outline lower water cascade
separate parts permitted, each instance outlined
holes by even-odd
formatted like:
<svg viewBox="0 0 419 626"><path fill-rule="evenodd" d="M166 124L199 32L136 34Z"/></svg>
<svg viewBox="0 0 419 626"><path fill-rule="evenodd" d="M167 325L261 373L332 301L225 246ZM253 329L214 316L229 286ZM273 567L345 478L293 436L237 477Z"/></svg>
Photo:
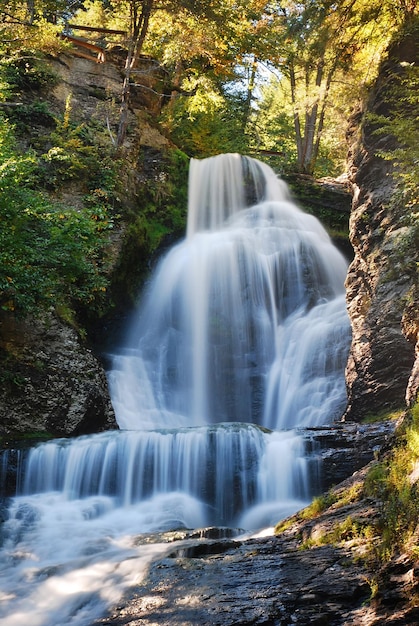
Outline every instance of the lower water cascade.
<svg viewBox="0 0 419 626"><path fill-rule="evenodd" d="M344 289L347 264L317 219L301 211L293 202L286 187L268 166L250 157L228 154L190 162L187 236L164 256L150 281L122 345L111 356L107 381L120 430L70 439L54 440L32 448L19 465L17 495L10 499L6 520L1 527L0 570L0 623L9 626L89 626L144 576L148 564L168 548L163 542L149 542L149 535L181 528L196 529L208 526L224 526L256 533L306 505L315 491L315 465L308 455L302 429L329 424L340 417L346 402L344 374L350 339Z"/></svg>

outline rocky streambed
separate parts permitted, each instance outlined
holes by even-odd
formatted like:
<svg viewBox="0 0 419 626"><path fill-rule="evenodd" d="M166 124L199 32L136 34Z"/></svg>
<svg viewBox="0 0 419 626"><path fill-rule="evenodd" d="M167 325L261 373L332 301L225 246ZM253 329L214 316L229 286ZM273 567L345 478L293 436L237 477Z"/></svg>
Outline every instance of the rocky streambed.
<svg viewBox="0 0 419 626"><path fill-rule="evenodd" d="M201 625L216 626L251 625L278 626L323 624L330 626L348 626L394 624L412 626L419 622L419 611L415 598L419 590L419 564L404 555L399 555L385 565L378 566L373 556L377 537L358 530L367 527L376 529L380 518L380 502L364 496L362 487L369 465L365 466L331 489L333 504L320 513L306 517L300 513L285 521L275 534L268 531L265 536L246 536L238 530L206 529L199 531L184 531L148 537L146 541L167 542L165 556L152 564L145 579L104 618L95 622L93 626L188 626ZM395 423L388 422L369 426L342 424L310 434L318 437L317 452L324 455L326 469L325 480L331 482L334 468L341 467L343 455L349 463L359 463L366 459L366 441L375 439L377 455L391 441ZM374 446L370 446L369 455L374 457Z"/></svg>
<svg viewBox="0 0 419 626"><path fill-rule="evenodd" d="M283 532L277 536L215 539L183 535L170 538L166 555L153 564L145 580L106 618L96 621L94 626L196 626L262 625L267 626L311 625L348 626L393 624L411 626L419 623L419 609L415 602L419 589L419 565L402 554L378 570L368 556L375 538L366 539L347 531L337 540L327 542L332 529L351 518L353 524L375 523L380 515L379 501L361 498L345 505L333 506L313 519L301 520L294 518ZM362 485L366 472L364 468L338 487L337 493Z"/></svg>

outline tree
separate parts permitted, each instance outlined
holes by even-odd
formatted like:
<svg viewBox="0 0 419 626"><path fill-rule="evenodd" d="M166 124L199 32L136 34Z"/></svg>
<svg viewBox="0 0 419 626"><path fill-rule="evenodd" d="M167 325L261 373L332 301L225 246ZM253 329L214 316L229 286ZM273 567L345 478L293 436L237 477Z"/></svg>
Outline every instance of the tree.
<svg viewBox="0 0 419 626"><path fill-rule="evenodd" d="M347 96L350 90L352 103L362 95L361 90L374 76L374 72L393 32L404 15L413 9L410 1L396 3L359 0L344 0L340 2L304 0L298 3L291 1L269 3L260 25L259 58L265 60L268 66L273 67L281 78L281 82L286 82L292 114L297 155L297 169L302 172L312 174L315 168L324 135L325 123L336 99L346 100L346 109L349 101ZM334 123L329 115L329 125Z"/></svg>
<svg viewBox="0 0 419 626"><path fill-rule="evenodd" d="M130 97L130 80L132 71L135 66L146 36L151 15L154 5L154 0L129 0L129 12L130 20L129 29L128 50L125 63L121 105L121 110L117 136L117 147L121 147L124 141L126 132Z"/></svg>
<svg viewBox="0 0 419 626"><path fill-rule="evenodd" d="M217 0L206 1L200 0L163 0L159 2L152 0L110 0L107 4L108 27L124 26L128 33L126 41L127 53L125 64L117 142L118 147L122 147L126 133L132 78L139 56L144 53L148 53L161 62L171 77L172 101L180 94L189 95L195 93L199 79L203 76L214 75L217 80L234 76L234 70L248 51L249 33L252 29L252 21L256 22L265 3L260 0L247 1Z"/></svg>
<svg viewBox="0 0 419 626"><path fill-rule="evenodd" d="M346 10L326 2L314 3L309 0L301 3L287 2L278 7L271 19L273 30L277 35L279 44L274 57L267 61L273 62L288 83L292 111L297 157L298 171L312 174L318 155L332 82L339 70L344 70L349 66L354 55L356 45L355 38L356 28L352 27L353 9L356 0L345 1Z"/></svg>
<svg viewBox="0 0 419 626"><path fill-rule="evenodd" d="M202 157L228 150L247 151L246 126L252 107L255 72L257 60L253 52L254 42L257 37L255 29L266 3L258 0L244 2L222 1L217 0L206 4L205 11L196 3L183 3L181 11L164 10L151 19L149 35L145 45L145 50L160 60L170 75L173 87L169 105L164 109L163 120L166 128L189 154ZM188 5L194 5L192 11Z"/></svg>

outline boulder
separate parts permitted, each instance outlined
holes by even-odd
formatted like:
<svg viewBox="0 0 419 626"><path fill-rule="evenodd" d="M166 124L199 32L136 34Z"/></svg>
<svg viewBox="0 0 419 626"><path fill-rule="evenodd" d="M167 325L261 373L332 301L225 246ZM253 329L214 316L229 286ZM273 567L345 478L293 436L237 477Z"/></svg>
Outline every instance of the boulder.
<svg viewBox="0 0 419 626"><path fill-rule="evenodd" d="M101 431L117 427L109 395L105 373L102 365L87 345L83 342L75 329L66 324L51 312L40 319L17 320L11 315L3 314L0 319L0 358L2 362L3 383L0 389L0 433L6 441L21 433L51 436L73 436Z"/></svg>

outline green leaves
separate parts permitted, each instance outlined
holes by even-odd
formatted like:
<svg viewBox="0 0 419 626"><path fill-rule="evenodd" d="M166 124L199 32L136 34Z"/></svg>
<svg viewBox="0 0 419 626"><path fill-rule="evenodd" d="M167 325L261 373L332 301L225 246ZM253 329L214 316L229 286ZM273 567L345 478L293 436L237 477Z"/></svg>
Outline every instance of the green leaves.
<svg viewBox="0 0 419 626"><path fill-rule="evenodd" d="M12 311L19 315L38 312L45 307L67 304L81 304L99 308L107 287L105 250L106 238L105 234L113 224L105 205L96 199L88 209L81 211L51 203L42 193L33 189L38 164L34 155L20 155L13 143L13 135L4 120L0 130L0 306L3 310Z"/></svg>

